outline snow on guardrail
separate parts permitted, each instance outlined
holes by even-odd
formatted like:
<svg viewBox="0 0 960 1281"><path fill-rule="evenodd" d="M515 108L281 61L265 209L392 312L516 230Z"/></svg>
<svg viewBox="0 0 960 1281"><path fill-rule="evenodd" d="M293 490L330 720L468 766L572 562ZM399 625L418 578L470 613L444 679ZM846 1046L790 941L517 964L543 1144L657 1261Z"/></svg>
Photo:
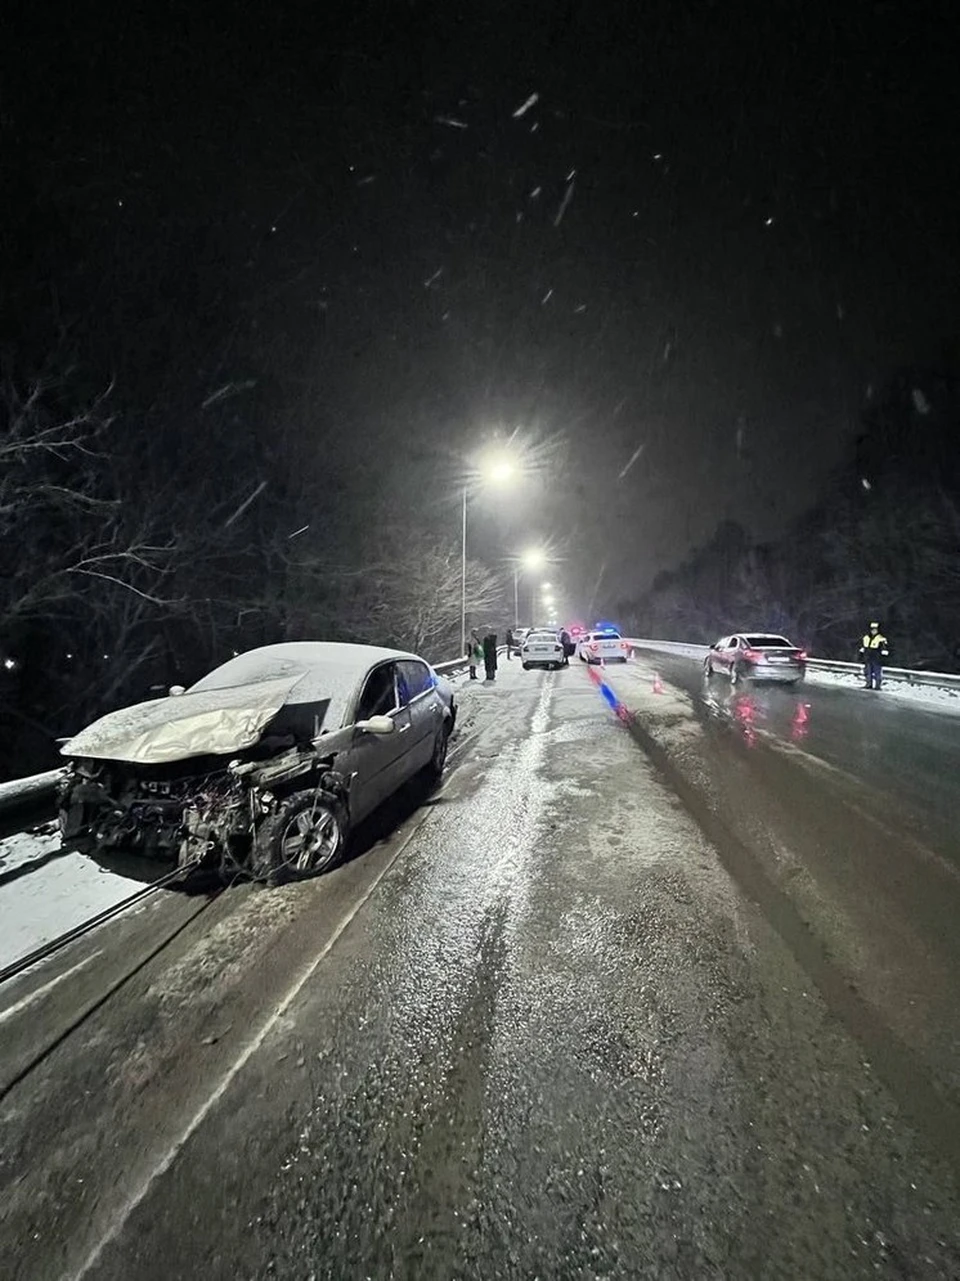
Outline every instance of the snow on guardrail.
<svg viewBox="0 0 960 1281"><path fill-rule="evenodd" d="M23 778L10 780L0 784L0 814L7 813L49 800L53 799L57 785L63 773L62 768Z"/></svg>

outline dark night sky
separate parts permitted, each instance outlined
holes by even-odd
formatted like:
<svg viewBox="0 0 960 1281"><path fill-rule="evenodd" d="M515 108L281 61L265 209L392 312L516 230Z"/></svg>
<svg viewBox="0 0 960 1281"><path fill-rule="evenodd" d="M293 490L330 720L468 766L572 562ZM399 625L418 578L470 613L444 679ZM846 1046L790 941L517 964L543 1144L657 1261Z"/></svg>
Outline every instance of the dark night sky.
<svg viewBox="0 0 960 1281"><path fill-rule="evenodd" d="M371 487L387 479L433 522L457 517L447 497L458 463L501 425L538 442L548 473L525 494L477 509L477 544L492 557L544 535L566 550L566 594L582 605L603 560L611 591L641 585L732 514L763 537L809 503L855 430L865 390L906 361L939 358L956 327L960 165L956 144L957 24L950 5L770 3L387 3L343 5L118 5L51 23L36 4L8 25L2 109L8 186L17 205L5 249L20 256L16 306L25 320L56 298L59 309L96 308L102 359L118 329L144 335L124 370L128 401L164 361L171 311L194 350L241 331L280 412L297 424L300 447L369 461ZM250 372L239 355L197 370L197 396ZM617 476L640 445L644 451L622 479Z"/></svg>

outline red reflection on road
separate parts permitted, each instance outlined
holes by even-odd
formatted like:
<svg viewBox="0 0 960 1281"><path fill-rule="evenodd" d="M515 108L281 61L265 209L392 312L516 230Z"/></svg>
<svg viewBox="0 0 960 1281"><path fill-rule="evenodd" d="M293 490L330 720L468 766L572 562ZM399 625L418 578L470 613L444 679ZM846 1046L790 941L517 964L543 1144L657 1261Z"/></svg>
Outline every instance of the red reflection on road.
<svg viewBox="0 0 960 1281"><path fill-rule="evenodd" d="M809 729L809 715L810 705L800 701L797 705L791 724L791 738L796 742L806 737Z"/></svg>
<svg viewBox="0 0 960 1281"><path fill-rule="evenodd" d="M732 708L734 717L740 726L745 740L750 747L754 746L756 741L756 704L752 694L740 694L734 699Z"/></svg>

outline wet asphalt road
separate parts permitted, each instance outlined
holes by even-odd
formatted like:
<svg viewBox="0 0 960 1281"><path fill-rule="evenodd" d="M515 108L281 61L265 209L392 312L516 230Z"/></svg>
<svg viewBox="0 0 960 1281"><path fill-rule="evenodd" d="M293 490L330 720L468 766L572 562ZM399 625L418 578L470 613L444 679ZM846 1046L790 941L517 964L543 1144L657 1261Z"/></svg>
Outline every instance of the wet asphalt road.
<svg viewBox="0 0 960 1281"><path fill-rule="evenodd" d="M915 821L951 855L960 854L960 843L955 838L960 807L960 716L935 707L928 709L900 701L889 693L806 684L793 687L764 684L734 689L722 675L704 683L699 663L687 659L648 654L643 657L660 671L663 678L683 689L718 716L733 719L744 736L769 734L783 742L793 743L819 759L854 776L912 813Z"/></svg>
<svg viewBox="0 0 960 1281"><path fill-rule="evenodd" d="M0 1244L15 1276L311 1278L410 1277L902 1278L960 1276L957 975L955 846L938 819L921 828L909 781L898 795L888 775L821 764L811 746L822 721L820 691L808 691L807 738L790 734L787 705L767 703L765 735L734 710L713 707L680 663L659 694L644 663L598 674L607 694L580 667L552 675L503 669L496 687L470 690L459 766L429 808L350 865L282 900L262 894L243 930L225 916L202 983L185 983L187 952L172 970L156 970L88 1031L86 1076L73 1057L51 1062L44 1081L4 1100L2 1146L20 1139L24 1170L0 1215ZM199 1009L225 1051L213 1064L181 1044L182 1076L143 1069L162 1011L179 1028ZM135 1048L140 1076L114 1103L111 1137L95 1152L85 1129L105 1124L106 1106L91 1083L91 1059L102 1053L110 1089ZM859 741L868 763L899 749L884 743L871 759L868 724L845 723L838 697L832 752ZM229 968L236 991L217 997L216 979ZM279 954L295 932L299 948L285 969ZM66 1142L57 1108L77 1133Z"/></svg>

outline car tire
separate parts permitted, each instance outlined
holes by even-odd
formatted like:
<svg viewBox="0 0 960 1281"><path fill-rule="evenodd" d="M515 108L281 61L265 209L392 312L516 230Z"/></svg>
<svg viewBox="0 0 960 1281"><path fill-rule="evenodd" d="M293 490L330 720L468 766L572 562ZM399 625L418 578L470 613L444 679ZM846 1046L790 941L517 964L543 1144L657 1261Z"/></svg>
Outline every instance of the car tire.
<svg viewBox="0 0 960 1281"><path fill-rule="evenodd" d="M525 662L521 664L524 671L528 671L530 669L530 665Z"/></svg>
<svg viewBox="0 0 960 1281"><path fill-rule="evenodd" d="M269 884L275 885L308 879L330 870L341 858L345 847L349 828L349 820L344 803L331 793L319 789L294 793L281 801L277 809L262 822L256 834L256 842Z"/></svg>
<svg viewBox="0 0 960 1281"><path fill-rule="evenodd" d="M451 727L445 722L438 731L434 743L433 751L429 762L425 769L427 777L434 783L438 782L442 777L446 763Z"/></svg>
<svg viewBox="0 0 960 1281"><path fill-rule="evenodd" d="M704 662L703 671L704 679L709 680L714 676L713 668L711 662L708 660Z"/></svg>

